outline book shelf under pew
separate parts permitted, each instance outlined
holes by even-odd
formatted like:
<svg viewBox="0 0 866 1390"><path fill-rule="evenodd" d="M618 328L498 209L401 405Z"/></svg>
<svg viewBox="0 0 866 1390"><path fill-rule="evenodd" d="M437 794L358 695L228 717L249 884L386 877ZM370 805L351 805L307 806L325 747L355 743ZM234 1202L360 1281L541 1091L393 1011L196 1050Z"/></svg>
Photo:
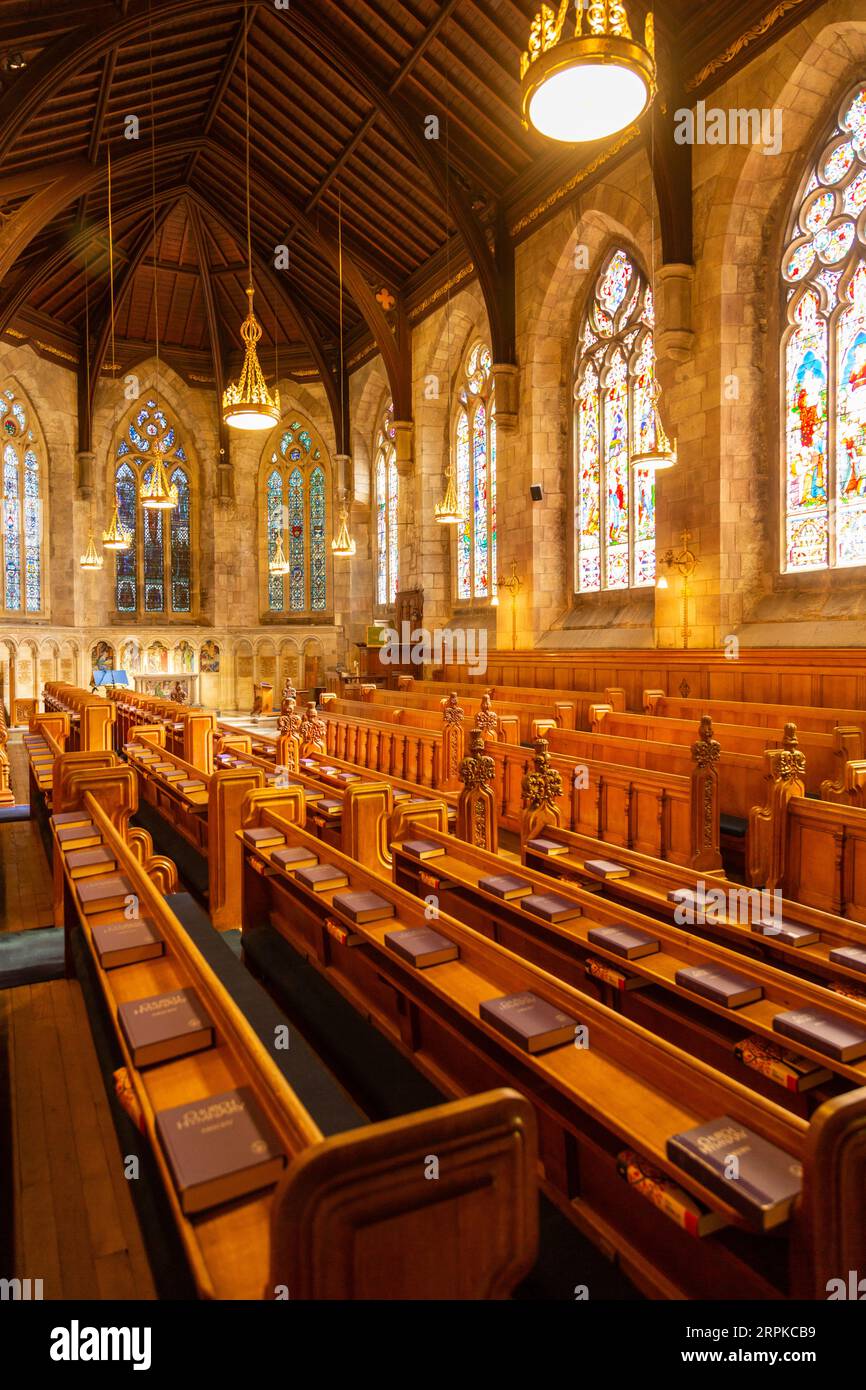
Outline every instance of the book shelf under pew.
<svg viewBox="0 0 866 1390"><path fill-rule="evenodd" d="M74 959L71 936L78 934L88 952L123 1059L141 1129L149 1143L199 1296L219 1299L504 1297L533 1264L537 1245L536 1148L532 1108L507 1088L378 1124L367 1124L326 1138L315 1117L315 1105L303 1103L264 1040L268 1030L253 1025L130 852L85 779L79 781L74 797L115 857L122 876L164 947L162 956L105 969L94 946L93 931L108 914L83 912L77 882L64 867L67 961ZM259 1111L286 1161L282 1177L273 1185L187 1214L158 1134L159 1113L192 1106L183 1116L242 1088L246 1108ZM136 1066L117 1012L124 1003L193 988L214 1031L211 1047L145 1067ZM424 1153L439 1155L443 1183L424 1181ZM410 1239L418 1257L408 1262L400 1254Z"/></svg>
<svg viewBox="0 0 866 1390"><path fill-rule="evenodd" d="M793 1010L822 1009L841 1023L863 1033L866 1054L866 1011L858 1001L830 993L822 984L796 978L770 963L744 958L718 941L702 940L690 930L649 918L644 913L581 888L576 882L560 881L554 887L548 875L525 866L508 869L508 876L525 884L534 896L554 895L561 904L560 921L544 921L522 908L522 898L505 901L483 885L502 876L505 865L495 856L426 825L418 834L441 852L422 863L396 840L392 845L395 881L423 898L434 892L447 912L579 990L603 999L618 1011L686 1047L690 1052L751 1086L754 1077L737 1060L733 1048L748 1035L793 1048L773 1027L774 1016ZM760 988L761 998L734 1008L700 995L679 981L680 972L697 969L732 973ZM644 934L658 943L654 952L629 960L589 934L614 925ZM799 1043L796 1050L824 1073L851 1085L866 1086L866 1058L845 1063ZM416 834L409 812L405 813L404 835ZM587 964L601 961L607 969L592 975ZM838 1085L821 1091L822 1097L845 1088ZM568 917L569 908L577 908L579 915Z"/></svg>
<svg viewBox="0 0 866 1390"><path fill-rule="evenodd" d="M550 824L541 833L543 838L562 847L563 852L552 855L536 852L524 841L523 851L525 864L557 880L571 880L586 890L668 922L676 922L677 904L670 895L684 890L696 895L703 891L704 919L688 923L691 933L720 940L745 955L768 960L783 969L831 988L838 982L857 993L858 981L866 1002L866 971L829 958L832 951L860 948L866 953L866 926L780 895L779 916L783 922L817 934L820 940L795 946L780 938L780 933L753 930L752 918L765 912L767 900L758 891L715 874L709 876L620 847L615 850L599 841ZM585 869L586 862L604 858L617 860L628 874L601 880ZM728 901L725 909L710 896L715 889Z"/></svg>
<svg viewBox="0 0 866 1390"><path fill-rule="evenodd" d="M459 958L422 971L406 963L385 941L390 931L429 927L425 903L334 850L327 857L353 890L381 895L393 910L385 920L357 923L335 906L334 891L314 891L273 860L274 846L244 845L243 941L249 958L256 960L256 932L276 933L309 961L443 1092L459 1095L479 1085L512 1083L532 1101L537 1112L544 1188L559 1207L648 1294L666 1297L761 1298L824 1296L826 1279L834 1273L844 1241L845 1259L866 1254L866 1229L843 1232L834 1214L839 1192L865 1177L863 1150L854 1141L866 1114L866 1090L861 1088L826 1102L809 1122L530 963L451 916L439 914L435 929L458 947ZM803 1192L785 1224L770 1236L749 1230L731 1205L668 1159L667 1142L671 1135L728 1115L805 1165ZM480 1017L481 1004L493 997L528 991L589 1030L590 1047L565 1046L531 1055ZM625 1184L616 1167L625 1148L638 1153L729 1226L705 1238L698 1257L692 1238ZM245 829L269 827L290 848L317 854L315 839L262 802L249 809Z"/></svg>

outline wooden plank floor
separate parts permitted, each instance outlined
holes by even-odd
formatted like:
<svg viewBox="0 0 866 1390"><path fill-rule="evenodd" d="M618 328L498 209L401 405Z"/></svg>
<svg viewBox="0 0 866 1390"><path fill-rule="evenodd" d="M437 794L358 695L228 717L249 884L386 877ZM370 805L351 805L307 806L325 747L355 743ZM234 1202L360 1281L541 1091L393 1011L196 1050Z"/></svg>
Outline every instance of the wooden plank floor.
<svg viewBox="0 0 866 1390"><path fill-rule="evenodd" d="M36 823L31 821L0 824L0 932L15 932L43 926L52 926L51 870ZM18 802L28 802L28 780L26 755L19 735L13 735L7 747L10 760L11 784Z"/></svg>
<svg viewBox="0 0 866 1390"><path fill-rule="evenodd" d="M0 1271L0 1275L43 1280L44 1299L153 1299L155 1293L78 982L62 980L0 991L0 1049L6 1058L0 1103L10 1111L15 1269Z"/></svg>

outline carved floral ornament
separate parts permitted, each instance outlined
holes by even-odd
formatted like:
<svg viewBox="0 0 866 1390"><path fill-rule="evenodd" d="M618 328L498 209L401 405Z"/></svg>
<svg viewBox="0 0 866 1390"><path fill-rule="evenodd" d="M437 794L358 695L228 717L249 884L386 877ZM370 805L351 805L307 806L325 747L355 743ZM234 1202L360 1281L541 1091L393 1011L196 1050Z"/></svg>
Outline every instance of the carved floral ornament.
<svg viewBox="0 0 866 1390"><path fill-rule="evenodd" d="M324 741L326 736L326 726L324 722L318 715L315 705L311 702L307 707L300 722L299 731L301 738L306 742L320 743Z"/></svg>
<svg viewBox="0 0 866 1390"><path fill-rule="evenodd" d="M471 791L486 788L492 783L495 771L494 759L484 753L484 740L482 732L476 729L470 733L470 753L462 759L459 767L458 774L467 791Z"/></svg>
<svg viewBox="0 0 866 1390"><path fill-rule="evenodd" d="M525 807L533 811L544 809L551 811L556 811L556 798L562 794L563 786L560 773L551 766L547 740L543 738L535 739L533 766L530 770L529 762L525 763L525 773L521 783L522 800Z"/></svg>
<svg viewBox="0 0 866 1390"><path fill-rule="evenodd" d="M474 724L475 730L495 736L498 732L498 716L492 708L490 691L486 691L481 698L481 707L475 717Z"/></svg>
<svg viewBox="0 0 866 1390"><path fill-rule="evenodd" d="M699 729L699 740L692 747L692 758L702 770L712 767L719 759L721 751L720 744L713 736L713 730L712 719L706 715L701 718Z"/></svg>
<svg viewBox="0 0 866 1390"><path fill-rule="evenodd" d="M443 704L443 720L445 725L458 725L463 722L465 716L464 711L458 702L458 697L456 692L452 692Z"/></svg>
<svg viewBox="0 0 866 1390"><path fill-rule="evenodd" d="M782 747L778 749L768 750L767 755L771 776L778 781L785 782L804 779L805 773L805 756L799 749L796 726L793 722L787 722L784 727Z"/></svg>

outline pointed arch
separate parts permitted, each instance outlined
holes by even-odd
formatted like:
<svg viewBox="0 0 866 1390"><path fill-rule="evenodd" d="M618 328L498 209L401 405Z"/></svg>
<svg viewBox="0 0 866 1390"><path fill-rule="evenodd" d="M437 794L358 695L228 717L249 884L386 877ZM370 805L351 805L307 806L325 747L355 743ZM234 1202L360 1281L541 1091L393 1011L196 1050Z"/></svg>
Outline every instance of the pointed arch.
<svg viewBox="0 0 866 1390"><path fill-rule="evenodd" d="M47 578L48 548L44 541L48 534L47 500L48 496L47 451L36 411L27 395L16 381L8 379L0 392L0 463L2 467L2 526L0 530L3 582L0 598L0 612L18 618L45 617L48 591Z"/></svg>
<svg viewBox="0 0 866 1390"><path fill-rule="evenodd" d="M332 530L331 505L331 460L322 436L306 416L296 411L287 414L266 441L260 464L258 482L260 612L263 621L294 619L323 621L333 607L330 545ZM287 568L284 574L272 574L268 566L275 560L280 539Z"/></svg>
<svg viewBox="0 0 866 1390"><path fill-rule="evenodd" d="M781 479L784 517L781 563L782 571L797 572L866 565L866 80L847 88L831 128L825 134L801 181L790 215L781 272L788 307L781 341L783 434Z"/></svg>
<svg viewBox="0 0 866 1390"><path fill-rule="evenodd" d="M114 604L116 611L129 618L145 621L158 614L166 618L190 619L198 614L198 572L196 563L199 491L197 462L186 432L161 394L146 390L131 407L112 443L108 460L108 516L116 502L120 523L131 541L127 549L114 554ZM156 457L164 463L170 486L177 487L177 506L164 512L143 507L142 488L151 481Z"/></svg>
<svg viewBox="0 0 866 1390"><path fill-rule="evenodd" d="M653 471L632 465L632 455L649 450L655 443L652 391L654 369L654 311L652 291L634 256L621 246L614 246L604 256L581 322L574 367L576 587L577 592L652 586L655 578L655 483Z"/></svg>

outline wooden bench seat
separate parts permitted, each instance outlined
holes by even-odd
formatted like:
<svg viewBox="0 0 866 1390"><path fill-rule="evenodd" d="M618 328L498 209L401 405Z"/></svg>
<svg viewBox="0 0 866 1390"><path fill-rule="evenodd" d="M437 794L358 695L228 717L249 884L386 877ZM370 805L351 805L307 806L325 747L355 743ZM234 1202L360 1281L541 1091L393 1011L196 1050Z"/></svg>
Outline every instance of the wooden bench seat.
<svg viewBox="0 0 866 1390"><path fill-rule="evenodd" d="M769 702L672 697L659 690L646 689L643 693L642 709L645 714L694 722L707 714L718 724L736 724L780 730L788 721L796 724L799 735L809 732L832 733L836 726L858 728L866 734L866 710L859 708L826 707L803 705L782 705Z"/></svg>
<svg viewBox="0 0 866 1390"><path fill-rule="evenodd" d="M506 732L516 728L517 736L513 741L528 743L533 739L535 722L540 719L553 720L558 727L575 728L576 708L574 702L563 700L548 700L537 694L527 693L525 700L511 700L501 697L493 701L493 707ZM368 686L361 686L361 703L374 705L378 708L388 707L431 712L442 714L443 694L419 692L413 688L391 692ZM469 724L486 708L482 694L455 692Z"/></svg>
<svg viewBox="0 0 866 1390"><path fill-rule="evenodd" d="M225 957L219 972L132 857L84 775L69 782L67 810L75 803L90 815L166 945L160 958L105 971L92 945L92 921L80 908L75 883L64 869L66 931L89 951L150 1149L199 1294L218 1299L305 1298L493 1298L505 1296L533 1264L537 1240L534 1121L531 1109L513 1090L504 1089L380 1124L359 1124L326 1138L317 1116L319 1097L326 1079L299 1038L280 1067L272 1050L275 1013L266 998L256 998L251 1019L233 995L230 976L239 974ZM157 1112L242 1086L250 1087L282 1145L287 1167L277 1186L190 1217L183 1213L156 1131ZM122 1002L193 986L215 1025L215 1045L203 1051L142 1069L135 1066L115 1017ZM434 1151L441 1157L444 1183L425 1183L417 1155ZM408 1264L398 1253L409 1239L418 1257ZM293 1083L304 1075L308 1092L306 1104ZM333 1116L335 1097L325 1094L323 1110ZM249 999L250 980L238 981Z"/></svg>
<svg viewBox="0 0 866 1390"><path fill-rule="evenodd" d="M450 685L441 680L420 680L408 675L399 675L397 679L397 692L418 693L440 699L453 689L463 702L463 697L479 698L484 689L488 691L496 708L502 705L515 705L532 710L532 718L544 717L544 708L534 709L538 705L548 706L563 715L555 721L563 727L589 728L589 708L595 704L608 703L615 709L625 709L625 691L621 687L611 686L596 690L565 689L489 683L485 681L458 681ZM569 710L569 705L573 710L573 718Z"/></svg>
<svg viewBox="0 0 866 1390"><path fill-rule="evenodd" d="M435 927L460 947L459 960L420 972L405 964L385 945L386 932L425 925L425 903L334 851L327 859L344 870L353 889L373 889L393 903L393 918L350 928L359 945L348 945L347 926L329 893L314 894L285 871L272 869L268 852L244 848L244 930L271 928L305 956L426 1075L451 1093L506 1075L534 1102L539 1118L545 1189L587 1235L617 1252L622 1267L645 1291L666 1296L773 1297L795 1293L824 1296L824 1261L834 1240L825 1226L818 1241L815 1221L826 1216L828 1186L837 1190L841 1175L827 1172L828 1151L822 1143L832 1116L849 1116L852 1126L866 1104L862 1088L830 1101L808 1123L527 961L444 912ZM806 1170L803 1203L789 1225L769 1239L750 1234L725 1204L670 1163L665 1147L668 1134L721 1114L731 1114L803 1160ZM626 1187L616 1173L616 1155L625 1146L635 1148L713 1210L719 1210L740 1229L716 1234L695 1261L693 1241ZM590 1048L563 1047L532 1057L490 1027L478 1016L481 1001L528 988L589 1028ZM249 824L273 824L290 844L315 845L302 829L262 803L250 809ZM788 1270L777 1259L788 1245Z"/></svg>

